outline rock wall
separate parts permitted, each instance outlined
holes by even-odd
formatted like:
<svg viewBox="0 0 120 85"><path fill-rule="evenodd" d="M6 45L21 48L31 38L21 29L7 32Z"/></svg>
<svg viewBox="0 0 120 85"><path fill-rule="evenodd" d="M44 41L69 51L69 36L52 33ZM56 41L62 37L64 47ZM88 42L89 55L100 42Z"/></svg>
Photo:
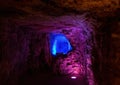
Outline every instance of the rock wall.
<svg viewBox="0 0 120 85"><path fill-rule="evenodd" d="M57 17L43 16L44 15L38 16L32 16L28 17L25 19L17 19L9 18L2 20L1 25L1 60L0 64L1 74L1 80L5 80L2 82L9 81L6 83L10 84L8 83L14 84L16 79L16 84L17 82L16 78L17 79L24 73L29 72L27 71L34 73L34 72L38 72L44 70L49 70L50 72L51 68L56 74L72 76L72 75L81 76L81 75L85 77L89 80L91 78L90 82L88 81L90 83L94 83L94 79L91 67L92 63L91 62L91 57L92 57L91 53L93 44L96 41L93 39L94 41L91 40L92 36L94 36L94 32L93 30L95 27L95 22L91 21L93 20L92 18L88 18L86 14L81 16L77 15L73 15ZM70 53L64 58L61 56L58 57L58 59L54 59L51 54L49 48L49 34L50 32L61 33L65 34L68 38L73 46L74 50ZM89 74L86 73L88 72Z"/></svg>
<svg viewBox="0 0 120 85"><path fill-rule="evenodd" d="M0 1L0 11L1 9L0 18L0 42L0 80L3 82L10 81L12 85L13 84L15 83L16 84L14 80L18 81L17 80L17 77L24 73L29 71L32 72L40 71L43 69L47 70L51 70L49 67L55 68L55 72L57 72L57 69L55 65L51 66L52 59L49 52L48 53L49 48L45 49L48 47L48 43L46 43L48 35L46 33L57 29L58 30L62 30L62 28L67 29L73 27L80 28L80 25L84 25L78 23L86 22L95 28L95 29L92 30L96 33L91 33L92 38L84 43L91 44L95 43L92 47L92 58L88 59L87 63L88 61L90 64L89 60L92 59L92 66L94 72L95 78L96 81L101 85L119 85L120 74L119 73L120 68L119 67L120 56L119 51L119 36L120 31L119 30L120 26L119 21L119 4L120 4L119 0L103 0L99 1L89 0L49 0L32 0L28 1L24 0L17 0L15 1L7 0L5 1ZM66 62L67 64L66 59L70 60L67 58L65 59L61 59ZM91 68L88 75L92 75L90 71L91 71ZM81 33L82 36L82 34L87 36L86 33ZM67 69L62 68L63 72ZM96 42L92 42L95 38ZM64 30L63 33L66 33L66 30ZM86 49L85 52L89 52ZM89 14L85 16L84 17L85 14ZM77 15L75 14L79 14L79 16ZM73 55L72 53L69 55ZM41 58L38 56L42 56ZM75 39L72 40L75 41ZM47 50L47 52L44 51ZM87 17L89 18L84 18ZM92 18L94 19L89 19ZM47 56L44 55L46 54ZM43 67L45 66L46 68Z"/></svg>

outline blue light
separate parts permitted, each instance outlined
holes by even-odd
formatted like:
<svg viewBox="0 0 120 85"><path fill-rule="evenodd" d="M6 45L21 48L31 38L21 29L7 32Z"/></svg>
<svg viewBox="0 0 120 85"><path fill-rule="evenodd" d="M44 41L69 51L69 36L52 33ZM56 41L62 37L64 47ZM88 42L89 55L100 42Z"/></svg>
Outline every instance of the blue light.
<svg viewBox="0 0 120 85"><path fill-rule="evenodd" d="M63 55L67 54L71 49L72 51L72 48L69 41L65 36L65 35L58 33L60 34L54 33L53 32L50 36L50 50L52 55L56 56L58 52L58 54L65 54Z"/></svg>

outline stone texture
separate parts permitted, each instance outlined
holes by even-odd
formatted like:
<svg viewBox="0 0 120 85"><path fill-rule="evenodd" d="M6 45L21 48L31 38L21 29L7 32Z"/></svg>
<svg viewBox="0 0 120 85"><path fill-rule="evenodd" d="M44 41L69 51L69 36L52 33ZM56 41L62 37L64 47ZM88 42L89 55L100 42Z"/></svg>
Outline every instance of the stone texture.
<svg viewBox="0 0 120 85"><path fill-rule="evenodd" d="M47 36L49 35L43 33L52 31L65 33L68 37L70 36L72 37L71 41L75 46L80 45L84 45L80 48L83 53L86 53L90 54L90 51L86 50L82 51L85 43L86 49L90 49L92 45L92 55L85 55L87 58L87 67L89 83L93 82L93 76L92 71L94 71L95 78L99 85L119 85L120 77L120 51L119 46L120 48L119 42L120 36L119 9L120 4L119 0L103 0L99 1L91 0L39 0L32 0L28 1L24 0L15 0L17 1L9 0L4 1L0 1L0 42L0 80L6 83L11 84L5 81L10 81L12 85L16 85L16 82L20 75L26 72L31 74L35 72L43 70L43 69L48 70L52 63L53 62L47 47L49 47L47 41ZM82 36L81 41L84 43L73 42L80 39L74 37L71 32L74 27L78 28L86 26L85 24L79 24L83 22L87 24L87 28L82 31L81 29L82 34L77 31L78 36ZM78 63L75 58L79 58L77 55L81 53L77 49L74 54L77 57L73 57L73 67L76 65L80 68L86 66L82 64L79 66L76 62ZM58 62L63 62L59 60L63 60L65 67L67 67L66 64L71 59L71 55L69 58L63 59L58 60ZM63 74L66 70L71 73L69 69L71 65L67 68L63 68L62 67ZM95 31L90 33L89 34L88 30L89 26ZM84 12L90 14L85 16ZM90 35L91 39L86 38ZM93 42L95 38L97 42ZM57 72L57 68L55 68L55 72ZM89 40L87 42L84 38ZM88 16L90 18L84 18ZM91 59L92 61L92 67L91 64ZM97 24L93 24L97 22L98 20ZM63 30L68 29L70 30ZM59 65L62 66L63 64ZM93 68L93 70L90 69ZM53 31L56 30L58 31Z"/></svg>
<svg viewBox="0 0 120 85"><path fill-rule="evenodd" d="M1 3L0 1L1 11L6 13L7 16L7 12L11 12L12 16L14 14L22 15L21 14L23 15L24 13L27 14L35 14L37 11L37 13L41 12L49 15L53 15L56 16L69 13L70 12L74 13L78 13L91 12L93 15L92 16L96 15L100 17L112 16L116 16L119 12L120 5L120 1L118 0L32 0L28 1L22 0L9 0L5 1L1 1ZM1 9L5 9L6 10L3 10ZM18 11L15 10L20 10Z"/></svg>
<svg viewBox="0 0 120 85"><path fill-rule="evenodd" d="M27 17L24 19L14 19L8 18L3 20L1 26L1 43L2 48L1 50L2 52L0 68L2 72L0 72L1 77L1 80L6 80L10 81L11 84L16 84L18 79L21 74L28 72L34 72L53 69L56 74L64 75L68 75L68 76L72 75L83 76L87 75L90 77L87 73L86 74L86 70L91 73L92 71L90 67L91 63L90 64L89 62L91 62L91 56L90 51L92 51L92 50L91 46L93 41L88 40L90 36L91 38L91 33L93 30L95 22L88 22L94 20L91 18L86 19L88 18L86 14L81 16L77 15L62 16L58 17L42 16L44 15L36 16L31 16ZM71 51L73 52L69 54L65 58L61 56L60 55L58 59L55 59L50 55L49 50L49 33L51 32L55 32L64 33L68 38L73 46L73 47L75 51ZM89 67L86 68L86 63L88 62L89 64ZM92 77L93 79L93 75L91 75L91 79ZM88 71L87 68L89 68L90 69ZM86 61L86 59L90 60ZM40 17L39 18L39 19L36 18Z"/></svg>

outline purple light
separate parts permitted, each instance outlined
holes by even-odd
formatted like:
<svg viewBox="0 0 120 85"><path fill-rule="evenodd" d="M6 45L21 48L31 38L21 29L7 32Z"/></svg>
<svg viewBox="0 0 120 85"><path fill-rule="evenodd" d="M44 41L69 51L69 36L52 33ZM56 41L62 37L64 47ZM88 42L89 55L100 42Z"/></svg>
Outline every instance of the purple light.
<svg viewBox="0 0 120 85"><path fill-rule="evenodd" d="M78 77L74 76L71 76L71 79L76 79Z"/></svg>

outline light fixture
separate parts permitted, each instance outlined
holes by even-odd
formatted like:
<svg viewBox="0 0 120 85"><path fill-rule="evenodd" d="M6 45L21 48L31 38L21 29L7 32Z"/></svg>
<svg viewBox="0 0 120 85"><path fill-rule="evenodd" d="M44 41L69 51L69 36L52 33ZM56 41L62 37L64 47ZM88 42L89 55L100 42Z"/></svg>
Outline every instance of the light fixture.
<svg viewBox="0 0 120 85"><path fill-rule="evenodd" d="M71 79L76 79L78 77L74 76L71 76Z"/></svg>
<svg viewBox="0 0 120 85"><path fill-rule="evenodd" d="M50 48L52 55L56 56L57 52L59 54L64 54L64 55L68 53L68 52L72 50L72 47L69 41L65 35L61 33L52 33L50 36Z"/></svg>

